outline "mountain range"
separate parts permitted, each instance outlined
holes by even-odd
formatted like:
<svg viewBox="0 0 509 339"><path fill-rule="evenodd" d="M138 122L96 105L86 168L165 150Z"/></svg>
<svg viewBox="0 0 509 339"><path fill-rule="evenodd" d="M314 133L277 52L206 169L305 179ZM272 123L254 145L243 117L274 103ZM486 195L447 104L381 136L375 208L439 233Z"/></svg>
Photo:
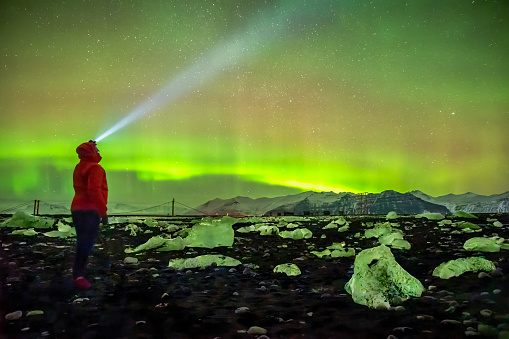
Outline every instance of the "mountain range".
<svg viewBox="0 0 509 339"><path fill-rule="evenodd" d="M487 196L468 193L458 195L452 194L437 197L433 197L420 191L413 191L405 193L401 193L391 190L387 190L380 193L358 194L347 192L336 193L332 192L316 192L310 191L297 194L272 198L260 198L254 199L240 196L229 199L217 199L211 200L199 206L188 214L196 214L196 209L205 215L227 215L238 216L257 215L272 216L295 215L339 215L372 214L386 214L391 211L401 214L416 214L426 212L430 212L446 214L462 211L472 213L508 213L509 207L509 191L505 193Z"/></svg>
<svg viewBox="0 0 509 339"><path fill-rule="evenodd" d="M255 199L239 196L228 199L215 199L193 208L176 202L174 208L175 215L211 215L251 216L318 215L363 215L370 214L375 215L386 214L391 211L401 214L416 214L426 212L433 212L445 214L461 211L472 213L509 213L509 192L489 196L479 195L470 192L458 195L452 194L437 197L433 197L420 191L401 193L392 190L388 190L380 193L357 194L348 192L335 193L331 192L318 192L308 191L297 194L270 198L259 198ZM108 215L172 215L172 204L170 202L154 206L135 204L112 203L108 204ZM39 214L70 214L68 203L49 203L41 202ZM31 214L34 210L33 201L6 210L1 213L13 213L17 209ZM5 206L14 206L20 203L6 201Z"/></svg>

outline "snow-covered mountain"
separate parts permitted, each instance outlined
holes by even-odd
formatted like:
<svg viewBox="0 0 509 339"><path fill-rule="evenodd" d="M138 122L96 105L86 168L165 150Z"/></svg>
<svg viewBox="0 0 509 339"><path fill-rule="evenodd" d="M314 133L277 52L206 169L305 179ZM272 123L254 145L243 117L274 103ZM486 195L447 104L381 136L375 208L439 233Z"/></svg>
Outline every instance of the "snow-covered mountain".
<svg viewBox="0 0 509 339"><path fill-rule="evenodd" d="M389 190L376 194L371 193L365 195L346 192L339 193L327 192L304 192L299 194L272 198L263 198L253 199L245 197L237 197L229 199L215 199L195 208L207 215L264 215L268 216L289 215L332 215L373 214L385 214L392 211L402 214L415 214L424 212L449 213L448 209L444 205L425 200L411 193L403 193Z"/></svg>
<svg viewBox="0 0 509 339"><path fill-rule="evenodd" d="M509 192L487 196L474 194L475 193L470 192L458 195L452 194L436 197L430 196L420 191L412 191L411 194L419 198L428 202L445 206L453 213L456 211L462 211L472 213L509 213Z"/></svg>

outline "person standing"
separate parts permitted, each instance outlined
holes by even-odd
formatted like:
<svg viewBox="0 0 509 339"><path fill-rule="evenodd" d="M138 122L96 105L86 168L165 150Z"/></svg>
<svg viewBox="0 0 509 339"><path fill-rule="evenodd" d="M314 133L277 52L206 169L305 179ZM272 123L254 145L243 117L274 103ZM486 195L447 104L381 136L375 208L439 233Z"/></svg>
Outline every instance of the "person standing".
<svg viewBox="0 0 509 339"><path fill-rule="evenodd" d="M102 158L100 154L95 141L91 140L78 146L76 151L80 160L76 166L73 173L73 185L75 193L71 206L71 213L77 236L76 250L73 267L73 282L76 287L82 289L89 289L92 285L84 277L89 256L98 236L100 223L107 224L107 205L108 189L105 170L99 163Z"/></svg>

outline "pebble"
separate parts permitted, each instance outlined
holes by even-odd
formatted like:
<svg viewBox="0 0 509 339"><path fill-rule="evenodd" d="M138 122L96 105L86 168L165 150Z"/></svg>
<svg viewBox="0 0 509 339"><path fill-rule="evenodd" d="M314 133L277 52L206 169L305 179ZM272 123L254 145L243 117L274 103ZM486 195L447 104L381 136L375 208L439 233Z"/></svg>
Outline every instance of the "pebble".
<svg viewBox="0 0 509 339"><path fill-rule="evenodd" d="M434 320L434 317L430 315L417 315L417 319L420 320Z"/></svg>
<svg viewBox="0 0 509 339"><path fill-rule="evenodd" d="M451 306L444 311L444 312L449 313L454 313L456 310L456 306Z"/></svg>
<svg viewBox="0 0 509 339"><path fill-rule="evenodd" d="M255 334L258 334L263 335L267 333L267 330L264 328L257 326L252 326L248 329L247 334L257 335Z"/></svg>
<svg viewBox="0 0 509 339"><path fill-rule="evenodd" d="M501 339L509 339L509 331L501 331L500 333L499 331L499 335L498 338Z"/></svg>
<svg viewBox="0 0 509 339"><path fill-rule="evenodd" d="M397 306L393 308L395 310L393 311L402 312L406 311L406 308L404 306Z"/></svg>
<svg viewBox="0 0 509 339"><path fill-rule="evenodd" d="M240 307L235 310L235 314L243 314L247 313L250 309L247 307Z"/></svg>
<svg viewBox="0 0 509 339"><path fill-rule="evenodd" d="M480 311L480 315L487 318L492 317L490 316L494 313L490 310L488 309L484 309Z"/></svg>
<svg viewBox="0 0 509 339"><path fill-rule="evenodd" d="M413 328L412 327L408 327L402 326L404 327L399 327L393 328L393 330L391 331L395 332L406 333L413 330Z"/></svg>
<svg viewBox="0 0 509 339"><path fill-rule="evenodd" d="M138 264L139 260L137 258L131 257L126 257L125 259L124 257L123 263L126 264Z"/></svg>
<svg viewBox="0 0 509 339"><path fill-rule="evenodd" d="M479 280L480 279L487 278L491 278L491 277L488 273L484 272L480 272L478 275Z"/></svg>
<svg viewBox="0 0 509 339"><path fill-rule="evenodd" d="M258 336L257 339L269 339L271 338L265 335L260 335L262 336Z"/></svg>
<svg viewBox="0 0 509 339"><path fill-rule="evenodd" d="M496 295L500 294L502 291L499 289L495 289L494 291L493 289L493 294Z"/></svg>
<svg viewBox="0 0 509 339"><path fill-rule="evenodd" d="M477 330L483 335L493 337L497 337L498 335L498 331L495 327L488 325L480 323L479 322Z"/></svg>
<svg viewBox="0 0 509 339"><path fill-rule="evenodd" d="M460 325L463 324L460 321L451 319L445 319L440 322L441 324L445 324Z"/></svg>
<svg viewBox="0 0 509 339"><path fill-rule="evenodd" d="M501 269L499 268L497 268L491 272L491 276L494 278L504 277L502 276L504 275Z"/></svg>
<svg viewBox="0 0 509 339"><path fill-rule="evenodd" d="M465 336L478 336L479 334L479 332L470 330L466 330L468 331L465 331Z"/></svg>
<svg viewBox="0 0 509 339"><path fill-rule="evenodd" d="M509 323L500 323L502 324L498 324L497 329L500 331L509 331Z"/></svg>
<svg viewBox="0 0 509 339"><path fill-rule="evenodd" d="M12 312L5 315L5 319L10 321L13 320L17 320L21 318L22 316L22 311L18 310L19 311Z"/></svg>

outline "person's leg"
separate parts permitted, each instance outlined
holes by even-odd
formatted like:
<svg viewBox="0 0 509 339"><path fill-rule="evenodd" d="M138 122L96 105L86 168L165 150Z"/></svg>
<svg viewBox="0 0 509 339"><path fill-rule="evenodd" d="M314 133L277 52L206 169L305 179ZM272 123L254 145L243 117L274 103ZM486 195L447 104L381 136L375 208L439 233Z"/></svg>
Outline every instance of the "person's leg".
<svg viewBox="0 0 509 339"><path fill-rule="evenodd" d="M73 279L84 276L88 258L96 241L99 229L100 218L97 213L90 211L75 211L72 213L73 221L77 235L76 251L73 268Z"/></svg>

